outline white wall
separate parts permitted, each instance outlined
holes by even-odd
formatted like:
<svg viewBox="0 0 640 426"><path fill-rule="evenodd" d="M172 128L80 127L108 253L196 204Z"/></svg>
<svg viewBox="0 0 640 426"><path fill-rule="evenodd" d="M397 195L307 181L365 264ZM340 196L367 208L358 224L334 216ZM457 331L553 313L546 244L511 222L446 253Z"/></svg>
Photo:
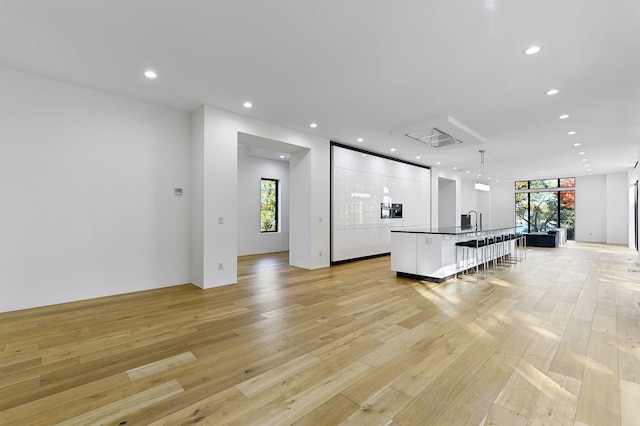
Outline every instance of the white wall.
<svg viewBox="0 0 640 426"><path fill-rule="evenodd" d="M194 171L193 183L195 192L203 194L202 212L194 212L194 217L203 217L202 247L192 245L192 265L202 264L202 281L193 283L205 288L237 283L238 230L238 198L237 189L238 175L237 146L240 133L281 142L300 149L290 155L290 211L295 212L290 218L289 260L291 265L309 269L329 266L329 145L328 140L208 106L204 106L193 114L193 122L197 131L193 144L204 157L199 159L197 152L193 158L193 163L205 162L201 173ZM201 121L202 131L196 127Z"/></svg>
<svg viewBox="0 0 640 426"><path fill-rule="evenodd" d="M289 249L289 162L264 158L251 155L251 147L246 145L238 145L238 255L244 255L285 251ZM266 233L260 232L260 186L261 178L279 179L279 231Z"/></svg>
<svg viewBox="0 0 640 426"><path fill-rule="evenodd" d="M0 212L0 312L155 288L189 282L190 222L191 189L189 184L190 118L188 114L11 70L0 68L0 180L4 183ZM183 187L184 196L173 196L174 187Z"/></svg>
<svg viewBox="0 0 640 426"><path fill-rule="evenodd" d="M482 214L482 220L480 218L477 220L482 221L483 227L484 226L492 225L490 226L503 225L492 221L492 199L494 198L495 194L494 195L495 190L494 185L491 185L491 191L476 191L477 193L478 209L479 215Z"/></svg>
<svg viewBox="0 0 640 426"><path fill-rule="evenodd" d="M628 220L628 173L617 173L606 175L606 190L607 196L605 205L606 211L606 243L611 244L628 244L628 231L629 227Z"/></svg>
<svg viewBox="0 0 640 426"><path fill-rule="evenodd" d="M627 244L628 232L628 176L625 172L615 174L580 177L576 178L576 241L595 242L605 242L611 244ZM513 182L495 183L491 183L490 200L491 206L489 223L499 225L515 224L515 213L514 186Z"/></svg>
<svg viewBox="0 0 640 426"><path fill-rule="evenodd" d="M627 179L628 185L628 247L637 249L635 240L636 230L640 224L640 217L635 217L635 200L636 194L635 184L640 178L640 171L637 164L634 168L629 170Z"/></svg>
<svg viewBox="0 0 640 426"><path fill-rule="evenodd" d="M433 183L435 184L433 198L434 204L438 203L440 197L437 191L437 183L440 177L456 180L457 191L456 216L457 221L455 225L460 226L460 215L466 214L471 210L475 210L483 215L483 225L496 226L511 226L515 225L514 182L491 182L489 192L475 190L475 180L462 179L458 173L436 168L432 168ZM434 213L433 220L437 222L438 218ZM435 213L440 208L434 205ZM443 226L436 223L432 226ZM476 219L472 214L472 222Z"/></svg>
<svg viewBox="0 0 640 426"><path fill-rule="evenodd" d="M390 228L417 225L428 225L430 198L430 173L429 169L387 159L338 146L332 146L333 162L333 186L332 193L333 201L332 224L332 261L339 261L387 253L391 250ZM381 204L395 204L403 205L402 218L381 218Z"/></svg>
<svg viewBox="0 0 640 426"><path fill-rule="evenodd" d="M577 177L575 187L576 194L575 217L575 240L586 242L606 242L607 216L606 208L607 192L607 179L605 175L588 176Z"/></svg>
<svg viewBox="0 0 640 426"><path fill-rule="evenodd" d="M467 214L469 211L474 210L478 211L478 191L474 187L474 181L468 180L461 180L460 184L461 186L461 201L460 214ZM472 214L472 223L475 219ZM460 225L458 217L457 225Z"/></svg>
<svg viewBox="0 0 640 426"><path fill-rule="evenodd" d="M513 226L515 222L514 187L514 182L491 182L489 192L475 190L475 182L472 180L462 180L461 207L461 214L465 214L471 210L475 210L480 214L482 212L483 226ZM476 219L472 216L472 221Z"/></svg>
<svg viewBox="0 0 640 426"><path fill-rule="evenodd" d="M509 182L495 182L491 183L490 198L490 215L487 217L488 223L497 226L511 226L515 225L515 185L513 181Z"/></svg>
<svg viewBox="0 0 640 426"><path fill-rule="evenodd" d="M191 190L192 194L191 221L190 271L191 283L201 286L203 282L204 260L202 256L196 254L204 252L204 186L200 184L204 178L204 109L202 108L192 114L191 141Z"/></svg>
<svg viewBox="0 0 640 426"><path fill-rule="evenodd" d="M576 178L576 241L595 242L602 242L612 244L627 244L629 227L628 220L628 177L626 173L580 177Z"/></svg>

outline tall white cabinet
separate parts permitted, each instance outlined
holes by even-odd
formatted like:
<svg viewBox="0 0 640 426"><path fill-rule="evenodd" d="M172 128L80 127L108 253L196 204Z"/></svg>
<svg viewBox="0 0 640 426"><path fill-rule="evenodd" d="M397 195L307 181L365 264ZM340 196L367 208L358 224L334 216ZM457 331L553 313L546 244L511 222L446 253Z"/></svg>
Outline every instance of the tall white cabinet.
<svg viewBox="0 0 640 426"><path fill-rule="evenodd" d="M392 250L390 228L418 225L426 226L430 224L431 173L430 169L346 147L341 145L333 144L331 152L332 193L331 261L336 262L388 253Z"/></svg>

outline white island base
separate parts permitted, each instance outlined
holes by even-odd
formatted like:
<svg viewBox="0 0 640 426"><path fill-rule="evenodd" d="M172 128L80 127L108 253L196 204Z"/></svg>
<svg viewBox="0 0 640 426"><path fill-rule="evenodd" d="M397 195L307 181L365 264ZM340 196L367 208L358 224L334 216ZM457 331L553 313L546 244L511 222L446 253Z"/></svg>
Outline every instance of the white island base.
<svg viewBox="0 0 640 426"><path fill-rule="evenodd" d="M459 228L433 229L417 228L397 229L391 230L391 269L401 275L409 276L433 282L441 282L453 276L463 268L461 254L456 264L456 242L471 240L512 233L516 230L512 226L506 227L485 227L480 230ZM465 262L464 268L474 267L476 263L472 260L471 262Z"/></svg>

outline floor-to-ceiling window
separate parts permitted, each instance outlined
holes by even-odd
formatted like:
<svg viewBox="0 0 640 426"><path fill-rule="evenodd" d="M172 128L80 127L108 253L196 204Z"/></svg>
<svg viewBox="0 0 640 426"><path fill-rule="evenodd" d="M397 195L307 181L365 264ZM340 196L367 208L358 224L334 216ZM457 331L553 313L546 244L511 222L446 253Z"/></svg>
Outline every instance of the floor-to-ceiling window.
<svg viewBox="0 0 640 426"><path fill-rule="evenodd" d="M561 178L559 179L552 179L521 181L516 181L515 188L516 227L519 232L542 232L564 227L567 234L567 239L574 239L575 233L575 178Z"/></svg>

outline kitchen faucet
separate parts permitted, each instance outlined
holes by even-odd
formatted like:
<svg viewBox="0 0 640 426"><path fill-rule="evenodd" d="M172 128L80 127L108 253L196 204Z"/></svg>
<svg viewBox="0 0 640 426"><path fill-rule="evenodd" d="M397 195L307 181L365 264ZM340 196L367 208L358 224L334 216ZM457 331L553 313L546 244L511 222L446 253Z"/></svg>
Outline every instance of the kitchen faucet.
<svg viewBox="0 0 640 426"><path fill-rule="evenodd" d="M477 211L473 210L470 210L467 214L468 217L469 215L470 217L471 213L475 213L475 225L476 231L478 228L478 215Z"/></svg>

